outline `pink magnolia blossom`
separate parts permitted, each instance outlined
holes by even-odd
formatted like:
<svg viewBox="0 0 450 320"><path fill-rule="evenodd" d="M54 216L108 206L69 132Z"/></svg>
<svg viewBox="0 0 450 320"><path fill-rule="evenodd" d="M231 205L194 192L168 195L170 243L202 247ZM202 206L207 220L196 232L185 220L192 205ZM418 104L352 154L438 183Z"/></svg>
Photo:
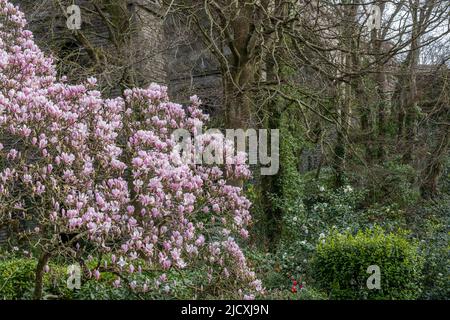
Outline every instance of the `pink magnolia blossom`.
<svg viewBox="0 0 450 320"><path fill-rule="evenodd" d="M122 98L105 99L96 88L96 78L88 78L84 84L70 85L64 76L58 80L53 60L47 57L34 43L32 33L24 29L26 24L23 13L6 0L0 0L0 161L5 164L0 169L0 224L13 223L13 219L26 218L37 222L40 229L35 245L44 248L56 248L61 245L58 236L51 236L49 232L70 232L78 235L80 243L89 243L89 248L96 248L90 255L110 255L112 263L105 266L127 276L134 273L138 258L147 263L138 269L151 268L168 270L186 268L202 263L208 266L210 279L222 276L224 268L240 287L242 296L250 297L263 289L248 265L237 240L248 236L247 227L251 221L249 200L243 196L241 188L227 184L228 179L247 179L251 174L244 161L246 155L231 156L233 161L221 166L185 164L175 161L172 155L176 142L171 134L175 129L183 128L195 133L196 127L205 123L209 119L201 110L199 97L192 97L189 105L184 107L169 100L166 87L154 84L146 88L126 89ZM202 136L202 144L215 139L211 136ZM91 273L97 280L100 276L100 271L96 269ZM142 287L144 291L152 289L147 281ZM122 286L119 278L112 283L116 287ZM233 154L227 144L226 154ZM78 251L88 250L82 246Z"/></svg>

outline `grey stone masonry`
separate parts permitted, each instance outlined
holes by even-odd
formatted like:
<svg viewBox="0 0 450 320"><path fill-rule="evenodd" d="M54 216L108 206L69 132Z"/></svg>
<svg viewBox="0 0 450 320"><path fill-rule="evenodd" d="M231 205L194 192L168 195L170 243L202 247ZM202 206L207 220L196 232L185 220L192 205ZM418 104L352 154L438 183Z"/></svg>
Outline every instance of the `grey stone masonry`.
<svg viewBox="0 0 450 320"><path fill-rule="evenodd" d="M54 56L58 69L59 74L68 76L69 81L77 82L90 76L96 76L106 96L118 96L126 86L145 86L152 82L167 84L167 78L165 52L165 39L161 9L156 1L148 0L44 0L40 1L28 0L13 0L26 15L28 22L28 28L34 33L36 41L41 48ZM70 30L66 24L68 17L66 10L72 4L78 5L81 10L81 30Z"/></svg>
<svg viewBox="0 0 450 320"><path fill-rule="evenodd" d="M125 87L138 86L142 87L154 82L167 85L172 100L181 103L186 103L191 95L197 94L204 103L204 110L213 115L220 109L222 94L220 70L215 59L199 37L192 31L180 17L166 15L158 0L11 0L25 12L29 29L34 32L37 44L44 50L55 56L59 74L68 76L69 81L76 83L91 76L96 76L105 96L118 96ZM68 29L66 23L68 17L66 11L71 4L77 4L81 10L81 28L78 33ZM122 21L129 21L128 35L123 34L110 8L115 6L121 10L119 14ZM115 37L111 35L111 25L116 26L117 38L126 38L126 42L117 47ZM108 57L107 61L103 61L100 53L105 53ZM99 7L105 16L98 13Z"/></svg>
<svg viewBox="0 0 450 320"><path fill-rule="evenodd" d="M162 18L162 10L156 2L151 0L133 0L135 1L128 1L132 3L134 12L134 19L137 26L135 36L135 46L138 50L138 65L139 82L146 85L152 82L167 84L167 63L166 54L167 46L166 35L164 31L164 22Z"/></svg>

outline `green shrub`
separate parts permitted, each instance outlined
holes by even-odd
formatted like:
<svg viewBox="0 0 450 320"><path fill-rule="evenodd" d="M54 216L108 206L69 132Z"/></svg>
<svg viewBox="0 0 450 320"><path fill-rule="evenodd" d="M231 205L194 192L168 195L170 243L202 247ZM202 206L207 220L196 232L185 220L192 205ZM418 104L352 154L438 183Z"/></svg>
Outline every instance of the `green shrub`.
<svg viewBox="0 0 450 320"><path fill-rule="evenodd" d="M398 204L401 208L406 207L418 201L420 197L420 195L416 180L417 172L412 166L404 164L399 160L386 162L382 165L373 165L370 170L356 171L351 176L350 180L354 182L356 187L359 183L359 188L368 189L366 200L367 204L372 204L379 203L384 205L389 204Z"/></svg>
<svg viewBox="0 0 450 320"><path fill-rule="evenodd" d="M291 292L290 287L283 290L272 290L268 292L264 299L271 300L327 300L326 294L317 290L317 289L307 287L302 289L295 293Z"/></svg>
<svg viewBox="0 0 450 320"><path fill-rule="evenodd" d="M307 196L300 199L294 211L288 211L283 217L282 239L274 258L277 262L275 265L283 275L283 277L288 278L292 275L299 274L305 274L305 281L310 281L310 260L315 251L316 244L321 234L334 227L340 230L350 229L351 230L358 230L362 224L361 213L358 209L361 201L364 197L363 191L355 190L348 185L338 189L331 189L324 181L319 183L312 181L305 185Z"/></svg>
<svg viewBox="0 0 450 320"><path fill-rule="evenodd" d="M27 259L10 257L10 259L0 260L0 299L7 300L31 299L35 283L35 271L37 262L34 258ZM46 299L64 298L66 299L71 297L71 291L67 288L66 281L66 268L53 264L49 264L49 272L44 274L44 279L43 298Z"/></svg>
<svg viewBox="0 0 450 320"><path fill-rule="evenodd" d="M423 292L419 299L442 300L450 299L450 272L449 263L450 259L449 251L450 247L448 226L450 222L450 196L442 196L438 201L434 200L424 202L419 206L415 207L414 211L410 212L411 220L411 224L414 232L421 241L421 246L422 254L425 259L424 271Z"/></svg>
<svg viewBox="0 0 450 320"><path fill-rule="evenodd" d="M73 292L72 299L79 300L133 300L137 299L137 295L133 294L131 290L130 290L125 286L118 288L113 287L111 284L106 281L101 281L89 280L82 283L80 290L76 290Z"/></svg>
<svg viewBox="0 0 450 320"><path fill-rule="evenodd" d="M395 233L385 233L379 226L369 230L359 232L355 235L349 232L339 233L334 230L325 238L318 242L312 264L313 274L317 287L328 293L331 299L413 299L418 297L422 291L420 287L423 258L419 253L417 241L408 240L406 232L402 231ZM379 266L381 274L381 289L368 289L366 282L370 275L366 269L371 265Z"/></svg>
<svg viewBox="0 0 450 320"><path fill-rule="evenodd" d="M36 261L32 259L27 260L25 259L10 259L12 260L0 261L0 299L11 300L22 299L29 292L31 292L34 286L34 279L35 275Z"/></svg>
<svg viewBox="0 0 450 320"><path fill-rule="evenodd" d="M449 261L449 252L450 246L442 246L434 242L432 242L423 244L423 249L426 260L424 270L424 285L423 292L420 298L430 300L446 300L450 299L450 284ZM449 232L446 236L447 244L450 233Z"/></svg>

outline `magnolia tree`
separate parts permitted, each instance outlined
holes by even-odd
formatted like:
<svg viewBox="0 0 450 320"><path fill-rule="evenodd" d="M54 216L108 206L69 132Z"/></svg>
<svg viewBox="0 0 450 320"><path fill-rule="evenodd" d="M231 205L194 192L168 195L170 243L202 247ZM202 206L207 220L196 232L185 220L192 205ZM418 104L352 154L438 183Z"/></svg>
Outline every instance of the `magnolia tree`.
<svg viewBox="0 0 450 320"><path fill-rule="evenodd" d="M24 29L26 23L23 14L6 0L0 0L0 225L29 221L30 227L21 230L20 236L38 256L34 297L42 298L42 278L50 260L63 256L81 264L86 277L101 279L103 271L113 273L118 277L111 285L118 287L125 285L138 292L170 290L170 284L164 274L168 270L201 267L205 270L205 284L228 281L230 290L244 298L251 298L263 288L248 266L236 239L247 237L247 227L250 221L250 202L243 196L240 188L226 183L231 180L248 178L250 173L241 154L230 156L235 160L221 166L191 164L182 160L173 134L174 130L182 128L193 132L208 119L199 108L200 101L194 96L189 107L185 108L169 101L165 87L153 84L149 88L126 90L122 98L104 99L96 88L96 80L92 78L79 85L69 85L65 78L57 79L52 59L45 56L34 43L32 33ZM215 142L215 137L202 135L201 148ZM160 272L158 278L136 277L149 270Z"/></svg>

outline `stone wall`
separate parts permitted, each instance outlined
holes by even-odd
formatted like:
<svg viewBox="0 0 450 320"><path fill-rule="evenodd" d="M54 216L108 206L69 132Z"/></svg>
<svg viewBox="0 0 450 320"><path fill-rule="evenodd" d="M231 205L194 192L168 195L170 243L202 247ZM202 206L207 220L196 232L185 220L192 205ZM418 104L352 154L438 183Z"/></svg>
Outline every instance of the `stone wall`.
<svg viewBox="0 0 450 320"><path fill-rule="evenodd" d="M56 57L59 73L68 75L69 81L77 82L90 76L96 76L106 96L116 96L120 94L125 82L132 86L145 86L152 82L168 85L171 99L180 103L186 103L191 95L196 94L203 100L205 111L214 115L220 109L222 93L220 73L215 59L196 34L187 28L185 22L174 16L165 16L157 0L119 0L115 2L126 7L130 16L131 30L129 40L118 49L112 38L105 20L97 13L92 0L11 0L25 12L30 28L35 34L36 41L41 48ZM77 33L68 29L66 25L67 17L65 11L67 7L74 3L81 7L82 29ZM107 62L94 60L92 51L106 53L109 58ZM124 67L131 69L129 81L124 81ZM114 18L105 10L106 18L110 20Z"/></svg>
<svg viewBox="0 0 450 320"><path fill-rule="evenodd" d="M125 87L134 86L144 86L152 82L167 84L166 60L164 50L165 41L162 18L158 4L151 0L123 0L109 5L107 1L97 2L102 13L98 13L93 1L89 0L45 0L41 1L27 0L13 0L24 11L29 22L28 27L35 35L36 42L42 49L55 56L59 74L68 76L69 81L78 82L90 76L96 76L104 94L108 96L118 96ZM73 2L81 8L81 18L82 24L80 31L70 30L66 27L67 16L65 11Z"/></svg>
<svg viewBox="0 0 450 320"><path fill-rule="evenodd" d="M134 38L134 48L138 51L137 58L137 71L140 85L145 86L152 82L167 84L167 61L166 57L167 43L161 9L150 0L146 1L141 0L134 2L133 7L134 19L137 26Z"/></svg>
<svg viewBox="0 0 450 320"><path fill-rule="evenodd" d="M168 16L165 20L165 33L168 40L167 61L168 79L169 93L172 99L180 103L186 103L191 95L196 95L200 97L203 103L203 109L211 115L215 115L220 111L222 103L222 92L221 73L216 59L209 49L204 44L202 38L188 27L188 21L184 21L185 17L176 16Z"/></svg>

